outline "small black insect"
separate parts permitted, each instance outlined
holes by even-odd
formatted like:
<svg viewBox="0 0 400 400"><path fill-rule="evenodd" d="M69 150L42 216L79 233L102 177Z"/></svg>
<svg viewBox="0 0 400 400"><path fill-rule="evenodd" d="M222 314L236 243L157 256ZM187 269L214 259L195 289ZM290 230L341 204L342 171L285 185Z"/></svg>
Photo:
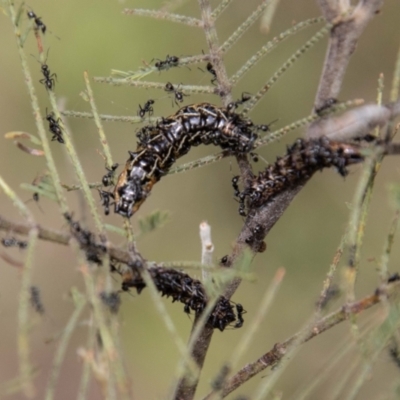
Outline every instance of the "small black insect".
<svg viewBox="0 0 400 400"><path fill-rule="evenodd" d="M54 73L52 74L47 64L48 51L47 54L46 59L44 63L41 63L41 71L44 77L44 78L38 81L42 84L45 85L46 89L51 90L55 87L55 82L57 79L57 75Z"/></svg>
<svg viewBox="0 0 400 400"><path fill-rule="evenodd" d="M40 289L36 286L30 286L29 290L30 294L30 301L31 305L36 312L42 315L45 313L45 309L41 299L40 293Z"/></svg>
<svg viewBox="0 0 400 400"><path fill-rule="evenodd" d="M102 291L100 294L100 298L104 304L105 305L107 306L112 314L116 314L118 313L121 302L120 294L117 292L108 292Z"/></svg>
<svg viewBox="0 0 400 400"><path fill-rule="evenodd" d="M150 117L153 114L154 110L152 105L154 104L154 100L150 99L144 104L143 109L139 103L138 117L139 116L142 118L144 118L146 113L148 113Z"/></svg>
<svg viewBox="0 0 400 400"><path fill-rule="evenodd" d="M1 242L4 247L17 247L20 249L24 249L27 247L28 243L27 241L21 241L15 238L15 237L12 237L8 238L3 238L2 237Z"/></svg>
<svg viewBox="0 0 400 400"><path fill-rule="evenodd" d="M174 93L174 97L176 105L179 105L178 102L183 102L183 96L189 96L185 94L181 91L174 87L172 83L168 82L167 83L164 90L169 93Z"/></svg>
<svg viewBox="0 0 400 400"><path fill-rule="evenodd" d="M337 104L338 100L334 98L329 98L324 101L324 102L320 107L316 108L315 109L315 113L319 115L320 116L322 116L326 110L330 109L333 105Z"/></svg>
<svg viewBox="0 0 400 400"><path fill-rule="evenodd" d="M228 256L226 255L220 259L220 264L222 265L226 265L228 261Z"/></svg>
<svg viewBox="0 0 400 400"><path fill-rule="evenodd" d="M228 111L232 111L234 110L244 103L250 100L252 96L248 93L242 93L241 99L238 100L234 102L229 103L227 107Z"/></svg>
<svg viewBox="0 0 400 400"><path fill-rule="evenodd" d="M52 112L46 114L46 119L49 123L49 129L53 134L51 141L57 140L60 143L64 144L65 142L63 138L63 134L62 130L60 126L61 119L59 117L56 121L55 117L55 114Z"/></svg>
<svg viewBox="0 0 400 400"><path fill-rule="evenodd" d="M102 265L102 258L106 251L106 247L104 246L103 242L97 242L96 237L93 233L88 230L83 228L78 221L74 221L72 214L66 212L64 216L70 227L71 233L78 242L81 248L85 251L86 259L98 265Z"/></svg>
<svg viewBox="0 0 400 400"><path fill-rule="evenodd" d="M176 67L179 65L179 58L176 56L170 56L168 54L165 60L156 59L159 60L154 64L155 66L159 71L164 70L168 70L169 68Z"/></svg>
<svg viewBox="0 0 400 400"><path fill-rule="evenodd" d="M101 201L101 205L103 206L105 215L109 215L110 209L110 205L112 205L112 203L110 203L110 199L113 199L114 197L112 193L106 191L100 190L98 190L99 192L100 197Z"/></svg>
<svg viewBox="0 0 400 400"><path fill-rule="evenodd" d="M257 153L251 152L249 154L253 162L257 162L259 161L259 157Z"/></svg>
<svg viewBox="0 0 400 400"><path fill-rule="evenodd" d="M242 305L238 303L239 304L236 304L237 317L238 321L234 326L234 328L239 328L243 326L244 321L243 316L247 311L244 310Z"/></svg>
<svg viewBox="0 0 400 400"><path fill-rule="evenodd" d="M113 182L113 179L115 172L119 165L118 163L114 163L111 167L112 168L106 168L108 172L103 176L102 181L103 186L108 187L106 186L110 186Z"/></svg>
<svg viewBox="0 0 400 400"><path fill-rule="evenodd" d="M238 184L239 182L239 176L234 176L232 179L232 186L234 190L234 196L237 197L238 197L240 193Z"/></svg>
<svg viewBox="0 0 400 400"><path fill-rule="evenodd" d="M208 62L206 66L207 71L214 76L213 77L211 80L212 85L213 83L214 85L217 80L217 77L216 72L211 62Z"/></svg>
<svg viewBox="0 0 400 400"><path fill-rule="evenodd" d="M189 315L190 313L190 306L187 302L184 306L184 312Z"/></svg>
<svg viewBox="0 0 400 400"><path fill-rule="evenodd" d="M391 274L388 278L387 283L390 283L395 282L400 280L400 276L398 272Z"/></svg>
<svg viewBox="0 0 400 400"><path fill-rule="evenodd" d="M239 205L238 212L240 216L245 217L247 215L246 212L246 208L244 203L240 202Z"/></svg>
<svg viewBox="0 0 400 400"><path fill-rule="evenodd" d="M27 15L29 19L33 19L35 23L35 30L41 30L44 35L45 33L47 28L46 26L41 19L41 17L37 17L37 16L33 11L29 11L28 10Z"/></svg>

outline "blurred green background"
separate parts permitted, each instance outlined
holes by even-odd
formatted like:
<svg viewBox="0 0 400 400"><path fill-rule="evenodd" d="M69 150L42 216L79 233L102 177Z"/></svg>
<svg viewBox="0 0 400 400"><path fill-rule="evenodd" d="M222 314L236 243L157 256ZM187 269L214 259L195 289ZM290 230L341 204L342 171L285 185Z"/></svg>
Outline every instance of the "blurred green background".
<svg viewBox="0 0 400 400"><path fill-rule="evenodd" d="M246 332L265 290L278 267L286 268L286 276L273 306L241 365L253 361L273 346L299 330L312 314L326 273L347 223L351 203L361 167L354 167L344 181L335 171L326 171L314 177L299 195L267 238L268 250L257 256L253 265L256 281L243 283L232 300L243 304L247 311L244 328L215 333L198 391L198 399L210 391L210 381ZM66 99L66 110L90 111L90 106L78 95L84 89L83 70L91 76L109 76L111 69L134 70L154 58L164 59L167 54L181 56L200 54L207 46L202 31L196 28L122 14L123 8L158 8L164 4L160 1L32 0L29 5L48 27L44 42L50 50L47 62L52 72L58 73L55 94ZM211 226L216 260L227 254L243 223L232 195L231 179L237 169L233 158L190 172L166 177L158 184L138 215L143 216L157 209L170 210L172 220L162 229L143 238L137 246L146 258L157 261L196 260L200 259L199 223L206 219ZM176 348L145 290L142 295L123 295L123 305L119 315L125 359L137 399L162 399L169 390L178 357ZM0 68L0 170L3 177L18 193L23 200L31 199L31 193L20 189L21 182L31 183L45 168L44 159L28 156L2 137L8 131L25 131L36 135L36 128L22 73L11 22L2 14L0 20L1 55ZM73 309L67 291L74 285L84 290L72 249L40 242L35 257L34 284L40 287L46 312L43 318L33 316L31 340L33 364L40 369L36 380L39 399L43 394L59 334ZM340 100L363 98L368 102L375 101L378 76L383 73L385 77L385 97L387 101L395 61L400 42L399 28L400 2L387 1L381 12L370 24L358 45L347 72ZM277 119L274 129L310 114L327 45L326 38L298 61L273 88L251 115L256 123L267 123ZM376 268L393 214L388 190L390 183L399 181L399 161L393 158L385 161L376 183L366 235L360 274L357 283L357 297L371 293L379 283ZM351 340L348 323L344 323L304 346L277 383L276 390L284 392L284 399L294 399L303 385L308 385L342 347ZM0 382L8 381L18 375L16 338L17 332L17 311L20 277L18 270L0 259ZM283 1L279 6L270 34L264 35L256 24L225 57L228 72L233 73L266 42L296 22L320 15L314 0ZM100 113L120 115L136 115L138 106L150 98L156 99L155 114L166 116L176 111L166 93L120 86L116 87L92 83ZM311 27L283 43L244 78L233 93L238 98L243 91L254 93L319 27ZM105 172L96 129L92 120L68 119L74 141L89 181L98 181ZM77 348L86 344L86 326L82 323L73 335L56 393L57 400L75 399L82 365L76 353ZM358 399L378 399L391 392L399 370L391 361L387 352L383 352ZM135 149L135 126L121 123L104 123L115 162L125 163L128 149ZM258 4L255 0L235 0L217 23L221 44ZM195 67L170 69L144 78L165 83L209 84L210 76ZM56 204L42 197L39 208L33 201L28 204L40 224L57 229L67 229ZM354 349L310 395L310 399L330 398L344 371L359 355ZM25 45L43 113L49 105L45 88L39 84L40 66L29 54L37 55L36 42L32 33ZM63 146L53 141L51 145L64 183L73 184L76 180ZM183 338L188 339L192 321L183 313L183 306L166 300L166 305ZM258 152L269 162L303 132L297 132ZM0 193L0 213L17 221L20 217L4 194ZM196 148L179 162L183 163L219 151L212 147ZM72 192L67 195L76 216L87 213L77 193ZM187 1L174 12L198 17L197 1ZM252 393L266 373L260 375L228 398L234 398L239 393ZM385 312L377 306L360 318L360 322L383 318ZM102 398L97 383L92 381L89 399ZM205 96L190 96L184 103L220 100ZM390 267L394 271L398 270L399 248L395 246ZM121 226L120 216L110 215L106 221ZM15 249L6 251L16 259L23 259L23 254ZM334 304L341 305L343 297Z"/></svg>

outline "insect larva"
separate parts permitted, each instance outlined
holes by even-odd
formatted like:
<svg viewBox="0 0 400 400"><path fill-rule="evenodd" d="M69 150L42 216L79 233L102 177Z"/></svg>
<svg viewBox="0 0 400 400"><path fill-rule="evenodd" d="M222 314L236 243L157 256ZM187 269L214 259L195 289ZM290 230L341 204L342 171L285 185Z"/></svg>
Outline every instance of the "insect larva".
<svg viewBox="0 0 400 400"><path fill-rule="evenodd" d="M258 136L256 131L269 129L266 125L258 126L253 124L251 120L243 117L234 110L247 99L243 95L241 100L230 104L224 109L208 103L204 103L185 106L169 117L161 119L155 126L149 125L142 128L138 134L139 142L135 152L129 152L130 157L119 177L112 195L115 201L115 212L125 217L131 217L140 207L150 193L152 186L165 175L177 159L188 153L192 146L213 144L220 147L229 154L245 154L251 152Z"/></svg>

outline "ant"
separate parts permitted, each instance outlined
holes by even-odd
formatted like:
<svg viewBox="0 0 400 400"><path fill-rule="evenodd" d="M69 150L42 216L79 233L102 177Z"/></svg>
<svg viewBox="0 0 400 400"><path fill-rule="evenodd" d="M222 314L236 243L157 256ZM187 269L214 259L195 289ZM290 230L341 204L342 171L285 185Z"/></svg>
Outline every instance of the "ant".
<svg viewBox="0 0 400 400"><path fill-rule="evenodd" d="M174 93L175 98L175 102L178 106L178 102L183 102L183 97L186 96L182 91L178 91L178 89L174 87L172 83L168 82L167 83L164 90L169 93Z"/></svg>
<svg viewBox="0 0 400 400"><path fill-rule="evenodd" d="M263 241L265 229L261 225L257 224L251 231L251 235L245 239L245 241L248 245L253 247L254 250L260 253L264 252L266 250L267 246L265 242Z"/></svg>
<svg viewBox="0 0 400 400"><path fill-rule="evenodd" d="M33 19L35 23L35 30L41 30L44 35L45 33L47 28L45 24L42 22L41 17L37 17L37 16L32 10L27 12L27 15L29 19Z"/></svg>
<svg viewBox="0 0 400 400"><path fill-rule="evenodd" d="M103 186L108 187L106 186L110 186L113 182L112 181L115 171L119 166L119 164L118 163L114 163L111 167L112 168L106 168L108 172L103 176L102 180Z"/></svg>
<svg viewBox="0 0 400 400"><path fill-rule="evenodd" d="M217 77L216 72L211 62L208 62L206 66L207 71L214 76L213 77L211 80L212 85L213 83L214 85L217 80Z"/></svg>
<svg viewBox="0 0 400 400"><path fill-rule="evenodd" d="M319 116L323 116L324 112L324 111L328 110L334 105L338 103L338 100L334 98L327 98L320 107L316 108L315 109L315 113Z"/></svg>
<svg viewBox="0 0 400 400"><path fill-rule="evenodd" d="M246 212L245 197L246 197L245 193L240 192L239 187L239 181L240 177L235 175L232 179L232 186L234 190L234 196L239 198L238 203L239 201L239 207L238 211L240 216L244 217L248 214Z"/></svg>
<svg viewBox="0 0 400 400"><path fill-rule="evenodd" d="M110 199L113 199L114 197L112 193L106 191L100 190L98 190L100 197L101 201L101 205L104 207L104 211L105 215L109 215L110 209Z"/></svg>
<svg viewBox="0 0 400 400"><path fill-rule="evenodd" d="M244 322L243 315L244 314L248 312L246 311L245 311L242 305L238 303L239 304L236 304L237 317L238 321L234 326L234 328L238 328L242 327Z"/></svg>
<svg viewBox="0 0 400 400"><path fill-rule="evenodd" d="M154 100L150 99L144 104L143 109L139 103L139 107L138 114L141 118L144 118L146 113L148 113L150 117L153 114L154 110L152 106L154 104Z"/></svg>
<svg viewBox="0 0 400 400"><path fill-rule="evenodd" d="M239 181L240 177L238 176L234 176L232 179L232 186L234 190L234 196L237 197L238 197L240 193L239 186Z"/></svg>
<svg viewBox="0 0 400 400"><path fill-rule="evenodd" d="M238 100L234 102L229 103L227 107L228 112L229 111L233 111L234 110L244 103L250 100L252 96L248 93L242 93L241 99Z"/></svg>
<svg viewBox="0 0 400 400"><path fill-rule="evenodd" d="M29 291L30 297L30 301L31 305L36 312L42 315L45 313L45 309L41 299L40 293L40 289L36 286L30 286Z"/></svg>
<svg viewBox="0 0 400 400"><path fill-rule="evenodd" d="M56 140L60 143L64 144L65 142L63 138L63 133L61 128L59 124L62 121L59 117L56 121L55 117L55 113L51 112L46 114L46 119L49 123L49 129L53 134L52 141Z"/></svg>
<svg viewBox="0 0 400 400"><path fill-rule="evenodd" d="M171 56L167 55L165 60L164 61L159 59L156 59L160 61L158 61L154 64L155 66L159 71L164 70L168 70L169 68L176 67L179 65L179 58L176 56Z"/></svg>
<svg viewBox="0 0 400 400"><path fill-rule="evenodd" d="M220 264L224 266L227 264L229 259L227 255L223 256L220 260Z"/></svg>
<svg viewBox="0 0 400 400"><path fill-rule="evenodd" d="M41 64L41 71L44 77L44 78L38 81L42 84L45 85L46 89L51 90L55 87L55 81L57 80L57 76L55 73L51 74L50 70L47 64L47 59L49 50L48 50L45 62L41 63L38 59L37 61Z"/></svg>
<svg viewBox="0 0 400 400"><path fill-rule="evenodd" d="M107 306L112 314L117 314L120 306L121 304L121 300L119 292L108 292L102 291L100 294L100 298L105 306Z"/></svg>
<svg viewBox="0 0 400 400"><path fill-rule="evenodd" d="M28 243L28 242L19 240L14 237L9 237L11 238L3 238L2 237L1 242L4 247L17 247L20 249L24 249L27 247Z"/></svg>

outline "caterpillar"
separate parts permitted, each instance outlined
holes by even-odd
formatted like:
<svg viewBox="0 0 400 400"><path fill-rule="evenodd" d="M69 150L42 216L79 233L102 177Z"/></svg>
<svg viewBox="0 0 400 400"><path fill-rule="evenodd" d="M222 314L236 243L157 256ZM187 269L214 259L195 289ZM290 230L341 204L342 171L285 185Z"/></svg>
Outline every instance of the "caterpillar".
<svg viewBox="0 0 400 400"><path fill-rule="evenodd" d="M207 296L204 287L200 281L192 278L188 275L184 273L170 268L156 267L150 267L148 270L156 286L157 290L161 292L162 296L171 297L173 302L178 301L184 304L184 310L188 315L192 309L196 314L201 314L207 306ZM242 305L236 303L237 317L235 314L233 305L225 296L220 296L215 306L208 319L207 324L213 328L223 331L226 327L234 322L237 322L233 327L238 328L242 326L244 321L242 315L245 312ZM123 275L122 290L128 290L135 287L139 295L146 285L139 272L129 268Z"/></svg>
<svg viewBox="0 0 400 400"><path fill-rule="evenodd" d="M246 201L247 203L247 208L257 208L267 203L275 196L296 183L306 182L316 172L325 168L335 166L341 176L345 177L348 172L346 167L353 164L362 162L365 159L361 152L362 146L358 143L349 143L332 141L325 137L308 140L301 139L297 139L294 144L288 147L286 155L277 158L276 162L268 167L253 179L249 187L240 192L238 189L238 177L232 178L232 185L234 189L235 196L239 198L239 215L246 216Z"/></svg>
<svg viewBox="0 0 400 400"><path fill-rule="evenodd" d="M208 298L203 284L198 280L192 278L188 275L175 269L162 267L156 265L147 269L153 280L157 289L163 296L172 297L173 302L178 301L184 304L184 311L189 314L191 310L200 315L205 309L208 302ZM100 266L102 265L102 258L106 254L107 250L105 246L97 241L95 234L82 227L78 221L74 220L71 214L65 212L64 216L69 225L71 233L85 252L87 260ZM245 312L243 308L240 304L236 304L236 315L233 304L225 296L220 296L217 301L215 306L208 319L207 324L222 331L229 325L235 322L234 328L238 328L242 326L244 321L242 316ZM123 278L121 286L122 291L127 291L131 288L136 288L139 295L146 286L140 272L145 266L145 260L140 258L135 262L128 264L128 268L121 273L118 267L118 261L114 258L110 257L110 272L119 272ZM102 292L99 297L112 313L117 313L120 305L120 300L118 292Z"/></svg>
<svg viewBox="0 0 400 400"><path fill-rule="evenodd" d="M129 218L137 211L148 196L154 184L160 180L168 171L178 158L188 153L192 146L213 144L219 146L229 154L245 154L251 152L258 137L257 130L268 131L268 125L256 125L250 120L235 112L238 106L250 98L243 95L241 100L231 103L225 108L206 103L187 105L178 110L174 115L162 119L155 125L146 125L137 133L138 143L136 151L129 151L130 156L123 170L119 176L113 192L102 192L102 199L103 205L109 205L109 199L104 201L105 193L114 200L115 212Z"/></svg>

